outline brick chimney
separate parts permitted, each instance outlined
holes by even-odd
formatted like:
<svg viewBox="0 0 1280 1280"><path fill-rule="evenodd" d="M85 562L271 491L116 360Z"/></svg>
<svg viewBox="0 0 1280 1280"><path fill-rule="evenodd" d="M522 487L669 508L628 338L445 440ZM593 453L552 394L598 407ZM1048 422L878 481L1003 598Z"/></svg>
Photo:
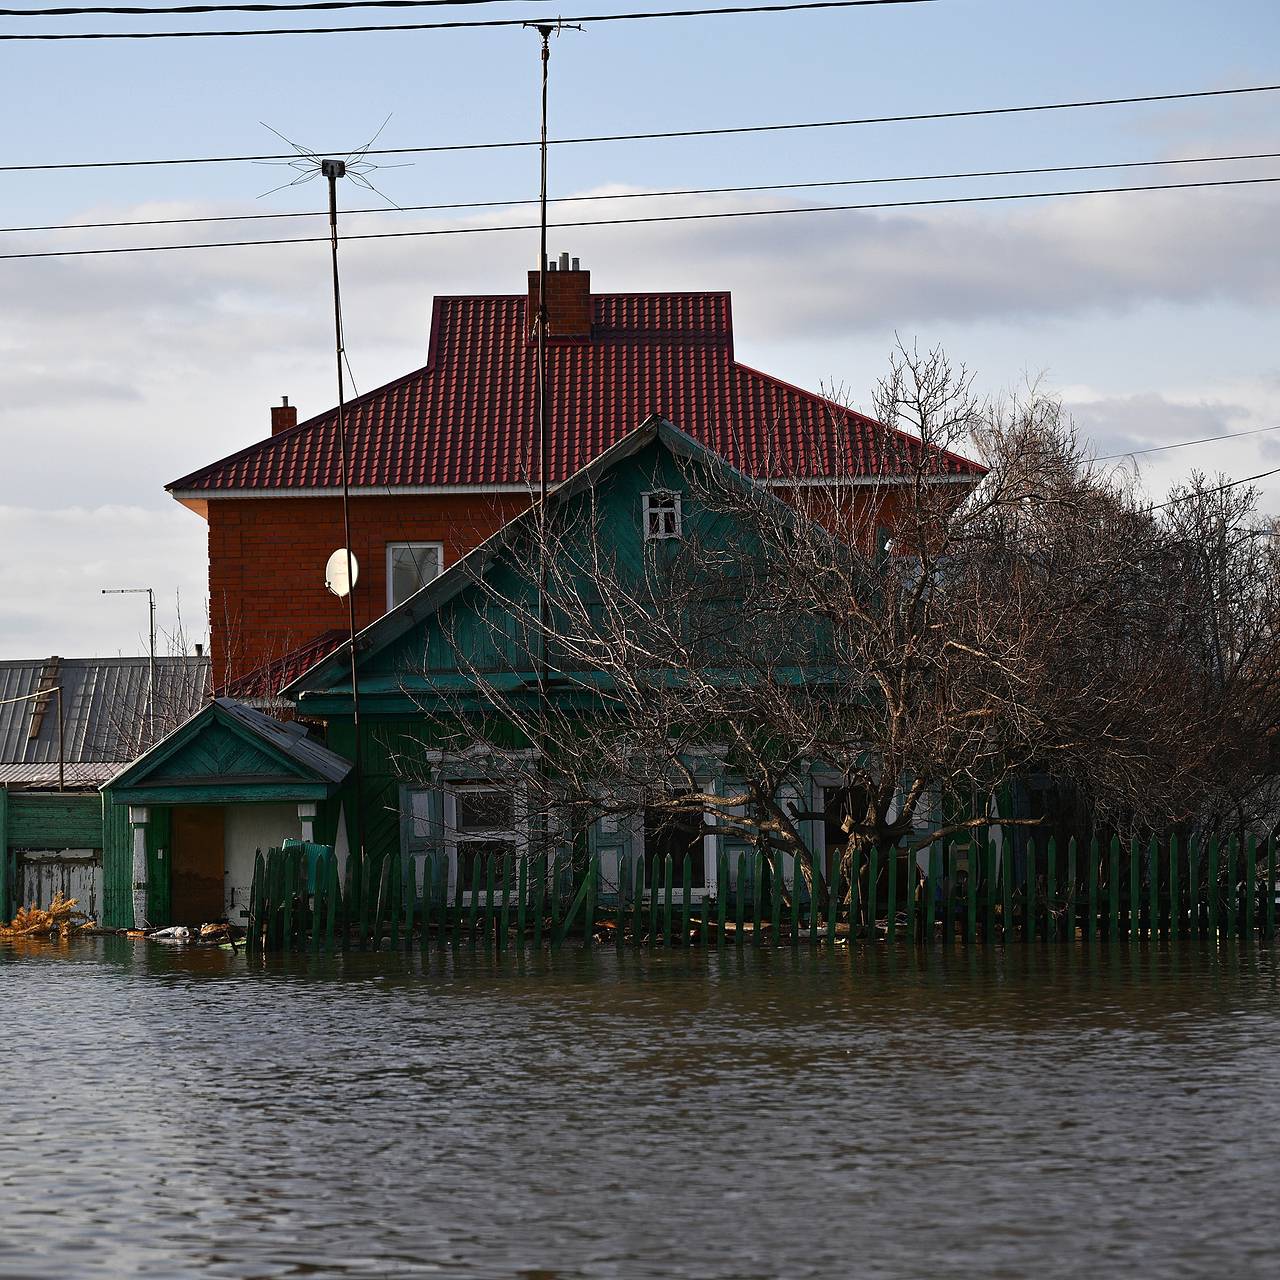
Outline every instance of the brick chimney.
<svg viewBox="0 0 1280 1280"><path fill-rule="evenodd" d="M549 260L546 281L546 300L548 316L548 337L553 338L590 338L593 312L589 270L582 270L578 259L562 253L558 262ZM530 334L538 311L539 273L535 270L528 273L528 314Z"/></svg>
<svg viewBox="0 0 1280 1280"><path fill-rule="evenodd" d="M271 407L271 434L274 436L297 425L298 420L297 407L289 405L288 396L283 396L281 405Z"/></svg>

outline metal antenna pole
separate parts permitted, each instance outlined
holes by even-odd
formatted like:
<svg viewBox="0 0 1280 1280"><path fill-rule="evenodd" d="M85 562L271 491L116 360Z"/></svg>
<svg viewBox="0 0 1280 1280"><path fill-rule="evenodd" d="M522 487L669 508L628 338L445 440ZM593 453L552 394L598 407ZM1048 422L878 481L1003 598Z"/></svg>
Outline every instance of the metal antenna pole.
<svg viewBox="0 0 1280 1280"><path fill-rule="evenodd" d="M547 283L548 260L547 219L549 39L554 26L543 24L536 27L541 39L540 211L540 243L538 285L538 313L536 327L537 432L539 459L539 591L538 595L539 657L538 679L541 699L545 699L548 676L548 655L546 643L548 574L546 538L546 505L548 493L549 437L547 417L546 341L548 328Z"/></svg>
<svg viewBox="0 0 1280 1280"><path fill-rule="evenodd" d="M155 745L156 740L155 727L155 714L156 692L155 670L156 652L155 595L152 587L144 588L124 588L102 589L100 594L147 594L149 609L148 688L148 747Z"/></svg>
<svg viewBox="0 0 1280 1280"><path fill-rule="evenodd" d="M337 181L346 174L345 161L326 159L321 162L321 172L328 182L330 231L337 381L337 420L340 451L342 507L347 576L347 593L353 728L353 766L352 849L363 857L364 841L362 814L362 764L360 706L357 670L354 576L349 499L350 473L345 415L344 350L338 258Z"/></svg>

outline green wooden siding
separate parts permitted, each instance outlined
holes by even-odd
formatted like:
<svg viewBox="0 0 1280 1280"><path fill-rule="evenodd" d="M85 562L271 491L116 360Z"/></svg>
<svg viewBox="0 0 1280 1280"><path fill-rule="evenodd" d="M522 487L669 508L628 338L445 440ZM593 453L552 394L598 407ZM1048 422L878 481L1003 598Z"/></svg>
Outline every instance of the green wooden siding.
<svg viewBox="0 0 1280 1280"><path fill-rule="evenodd" d="M108 793L102 794L103 852L103 899L102 924L108 928L127 928L133 925L132 883L132 836L127 807L113 804Z"/></svg>
<svg viewBox="0 0 1280 1280"><path fill-rule="evenodd" d="M16 791L8 793L8 816L6 842L9 848L38 849L101 849L103 842L101 798L97 793L77 794Z"/></svg>

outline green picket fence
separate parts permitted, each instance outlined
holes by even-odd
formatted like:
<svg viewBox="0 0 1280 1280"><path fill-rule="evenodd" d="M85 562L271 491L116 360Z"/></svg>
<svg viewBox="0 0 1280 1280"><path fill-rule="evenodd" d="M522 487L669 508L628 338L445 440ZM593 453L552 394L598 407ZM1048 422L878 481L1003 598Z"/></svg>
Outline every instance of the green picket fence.
<svg viewBox="0 0 1280 1280"><path fill-rule="evenodd" d="M1156 842L1068 841L1066 847L1032 837L1017 855L982 840L941 844L919 858L902 850L871 851L851 878L813 879L800 862L769 851L720 853L713 889L695 885L693 861L621 859L612 882L602 876L599 855L575 864L568 856L476 859L450 888L428 858L420 873L396 853L350 855L342 885L335 855L326 847L297 845L258 853L250 899L249 948L256 950L459 946L492 948L560 946L571 937L647 946L806 945L863 939L938 941L949 944L1176 938L1273 938L1275 931L1276 841L1260 849L1254 841Z"/></svg>

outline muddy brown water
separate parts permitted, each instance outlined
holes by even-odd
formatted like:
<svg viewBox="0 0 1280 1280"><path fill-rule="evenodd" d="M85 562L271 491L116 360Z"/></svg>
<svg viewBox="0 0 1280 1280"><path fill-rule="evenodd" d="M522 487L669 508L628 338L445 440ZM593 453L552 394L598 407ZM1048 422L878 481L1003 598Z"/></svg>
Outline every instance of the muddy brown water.
<svg viewBox="0 0 1280 1280"><path fill-rule="evenodd" d="M351 955L250 964L241 956L104 939L59 946L0 946L4 1063L0 1107L0 1275L17 1277L183 1276L880 1277L1274 1276L1280 1273L1280 1215L1275 1208L1280 1139L1280 995L1275 951L1267 947L1022 948L986 951L560 953L554 957Z"/></svg>

